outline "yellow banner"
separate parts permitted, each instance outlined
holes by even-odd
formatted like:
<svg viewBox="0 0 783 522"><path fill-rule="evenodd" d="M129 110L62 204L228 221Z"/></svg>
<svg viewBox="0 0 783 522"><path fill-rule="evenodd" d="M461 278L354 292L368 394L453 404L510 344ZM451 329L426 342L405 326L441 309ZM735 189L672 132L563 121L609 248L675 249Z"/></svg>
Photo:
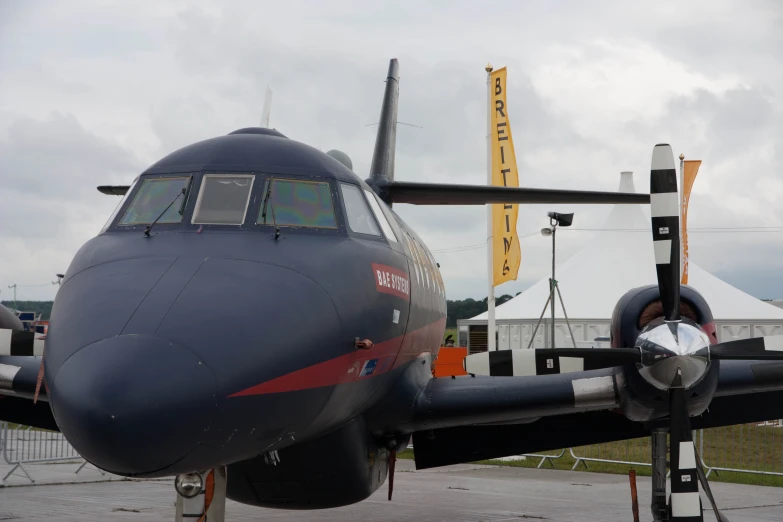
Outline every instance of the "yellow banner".
<svg viewBox="0 0 783 522"><path fill-rule="evenodd" d="M702 160L688 160L684 161L683 176L683 185L681 207L681 221L683 249L683 261L682 284L688 284L688 261L689 257L688 250L687 221L687 214L690 194Z"/></svg>
<svg viewBox="0 0 783 522"><path fill-rule="evenodd" d="M489 108L491 115L492 185L499 186L518 187L519 183L513 142L506 101L506 67L491 72L491 104ZM518 211L518 204L495 204L492 209L493 223L493 286L512 280L516 280L521 259L520 245L516 230Z"/></svg>

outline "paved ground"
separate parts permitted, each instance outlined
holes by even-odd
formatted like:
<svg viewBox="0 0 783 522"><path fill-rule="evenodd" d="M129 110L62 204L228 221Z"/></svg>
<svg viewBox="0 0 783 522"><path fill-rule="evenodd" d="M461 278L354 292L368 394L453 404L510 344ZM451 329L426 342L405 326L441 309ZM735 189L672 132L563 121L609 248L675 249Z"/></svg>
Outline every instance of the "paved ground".
<svg viewBox="0 0 783 522"><path fill-rule="evenodd" d="M339 509L312 512L266 510L229 502L227 509L227 521L260 521L285 519L292 522L315 521L378 521L457 522L541 520L561 522L584 522L588 521L627 522L632 521L628 480L625 476L577 472L465 465L425 471L414 472L412 462L401 460L398 465L393 502L387 502L385 486L365 502ZM174 490L169 479L153 481L120 481L58 485L25 486L0 488L0 520L37 521L41 520L143 522L173 520ZM783 518L783 489L714 483L713 491L733 522L780 522ZM52 470L53 465L31 467L33 473L43 483L49 478L64 480L77 466ZM641 476L638 480L642 521L651 521L649 510L650 480ZM85 480L96 479L100 476L96 470L86 471ZM8 482L22 484L21 480L12 479ZM711 513L706 513L705 520L712 520ZM3 476L8 468L0 466Z"/></svg>

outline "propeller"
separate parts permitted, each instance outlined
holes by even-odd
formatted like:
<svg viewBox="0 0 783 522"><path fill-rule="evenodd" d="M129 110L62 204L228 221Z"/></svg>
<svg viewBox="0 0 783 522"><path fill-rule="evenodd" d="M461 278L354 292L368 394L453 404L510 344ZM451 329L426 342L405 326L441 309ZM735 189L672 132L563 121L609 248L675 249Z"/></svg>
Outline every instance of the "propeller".
<svg viewBox="0 0 783 522"><path fill-rule="evenodd" d="M670 418L670 450L671 494L669 500L670 521L675 522L703 521L703 509L700 496L699 484L701 480L699 472L703 473L700 460L694 444L681 373L678 370L669 392ZM701 485L710 500L718 522L729 522L718 510L708 482L705 478Z"/></svg>
<svg viewBox="0 0 783 522"><path fill-rule="evenodd" d="M657 144L653 150L650 180L650 196L653 246L663 317L654 320L644 327L633 348L578 348L518 349L473 354L466 358L464 364L468 372L483 375L512 376L563 373L620 366L633 366L646 381L669 396L671 491L669 502L670 520L674 522L704 522L699 484L706 495L719 522L729 521L718 509L693 442L686 392L701 381L712 361L735 360L783 361L783 336L771 336L730 341L713 345L699 324L680 316L680 233L678 187L673 152L668 144Z"/></svg>
<svg viewBox="0 0 783 522"><path fill-rule="evenodd" d="M653 150L650 181L650 201L653 243L659 291L666 321L678 321L680 317L679 309L680 293L680 248L679 203L677 185L677 177L672 150L668 144L657 144Z"/></svg>
<svg viewBox="0 0 783 522"><path fill-rule="evenodd" d="M717 344L710 347L710 355L711 359L722 360L783 360L783 336L766 336L762 337L735 340Z"/></svg>

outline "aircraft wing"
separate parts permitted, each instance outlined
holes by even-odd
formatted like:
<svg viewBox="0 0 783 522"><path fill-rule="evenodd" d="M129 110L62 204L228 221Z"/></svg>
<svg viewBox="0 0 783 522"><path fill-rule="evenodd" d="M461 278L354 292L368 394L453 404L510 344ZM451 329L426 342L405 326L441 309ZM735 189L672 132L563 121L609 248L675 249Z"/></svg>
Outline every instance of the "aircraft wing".
<svg viewBox="0 0 783 522"><path fill-rule="evenodd" d="M0 355L0 420L33 426L45 429L58 430L49 405L45 385L42 384L36 403L33 402L42 357L35 356Z"/></svg>
<svg viewBox="0 0 783 522"><path fill-rule="evenodd" d="M650 194L549 189L504 187L480 185L437 184L431 183L391 182L384 186L392 202L422 205L481 205L493 203L568 204L650 204ZM98 186L97 190L106 195L125 195L130 186Z"/></svg>
<svg viewBox="0 0 783 522"><path fill-rule="evenodd" d="M650 194L549 189L505 187L481 185L468 185L400 182L394 181L381 187L383 191L387 191L391 202L424 205L476 205L510 203L547 204L650 204Z"/></svg>
<svg viewBox="0 0 783 522"><path fill-rule="evenodd" d="M34 396L42 358L37 356L0 356L0 395L19 397L32 400ZM38 400L47 401L46 392L43 385L38 395Z"/></svg>
<svg viewBox="0 0 783 522"><path fill-rule="evenodd" d="M623 385L622 368L616 368L548 375L511 377L469 376L433 379L411 407L411 423L407 428L413 431L416 465L420 469L526 453L647 436L659 420L643 423L627 419L619 408L621 396L617 387ZM721 361L721 370L717 389L708 411L691 421L695 429L783 418L783 362ZM667 418L660 421L661 428L669 425Z"/></svg>

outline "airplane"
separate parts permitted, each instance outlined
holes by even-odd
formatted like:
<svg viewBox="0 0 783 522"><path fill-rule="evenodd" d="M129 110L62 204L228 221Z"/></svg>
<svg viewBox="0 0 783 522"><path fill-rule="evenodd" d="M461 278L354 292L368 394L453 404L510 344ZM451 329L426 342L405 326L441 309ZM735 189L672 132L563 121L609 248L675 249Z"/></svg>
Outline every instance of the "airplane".
<svg viewBox="0 0 783 522"><path fill-rule="evenodd" d="M553 449L655 435L671 428L674 494L661 508L670 521L703 520L700 501L696 515L690 429L783 418L783 368L779 341L771 337L718 345L708 305L695 290L678 284L676 180L670 146L654 147L650 194L458 185L396 181L394 166L400 66L395 58L389 64L369 178L361 180L342 151L324 153L266 127L245 128L175 150L140 174L130 186L100 186L98 191L123 198L98 235L83 245L72 259L56 297L46 338L22 330L14 315L0 307L0 419L62 432L84 459L105 471L129 477L175 477L176 519L224 520L226 498L255 506L285 509L326 509L363 501L388 480L391 501L396 455L412 441L417 469ZM433 254L392 208L403 203L422 205L480 205L500 203L651 204L659 285L629 291L619 302L612 319L612 349L529 351L536 359L503 352L487 353L486 373L434 379L432 371L446 326L445 287ZM642 329L637 321L643 313L656 317ZM512 363L498 366L497 357L509 357Z"/></svg>

